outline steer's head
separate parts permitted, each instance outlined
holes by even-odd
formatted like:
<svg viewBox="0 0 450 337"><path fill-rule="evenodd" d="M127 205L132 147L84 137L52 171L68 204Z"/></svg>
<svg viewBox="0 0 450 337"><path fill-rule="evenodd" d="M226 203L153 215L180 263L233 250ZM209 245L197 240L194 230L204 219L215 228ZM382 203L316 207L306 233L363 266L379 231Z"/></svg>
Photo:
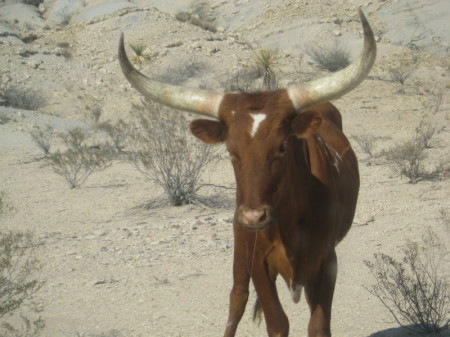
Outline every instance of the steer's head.
<svg viewBox="0 0 450 337"><path fill-rule="evenodd" d="M193 120L190 126L193 134L204 142L212 144L224 142L230 154L235 174L237 186L237 220L242 226L256 230L265 228L274 222L273 198L285 167L282 163L287 159L289 151L289 138L301 136L307 130L315 127L316 120L302 113L310 108L340 97L354 88L367 76L375 60L376 48L372 30L360 9L360 15L364 30L364 47L358 60L346 68L330 76L299 86L267 92L234 94L223 94L202 90L190 89L171 85L152 80L135 69L126 56L122 34L120 41L119 52L120 65L125 76L134 87L146 96L154 100L177 109L188 111L214 118Z"/></svg>

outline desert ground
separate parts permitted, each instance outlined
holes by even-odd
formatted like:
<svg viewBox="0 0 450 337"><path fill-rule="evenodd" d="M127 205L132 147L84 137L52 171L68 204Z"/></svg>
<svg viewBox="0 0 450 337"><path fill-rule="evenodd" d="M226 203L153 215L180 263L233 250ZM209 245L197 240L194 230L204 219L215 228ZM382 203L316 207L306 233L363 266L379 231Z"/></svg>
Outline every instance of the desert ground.
<svg viewBox="0 0 450 337"><path fill-rule="evenodd" d="M175 19L175 14L191 9L192 2L180 0L147 0L125 1L103 0L71 1L51 0L35 6L17 1L3 1L0 5L0 93L4 106L0 106L0 187L13 209L0 218L1 230L31 231L40 242L36 252L42 268L36 276L45 282L42 288L13 315L4 317L9 322L19 322L20 314L33 318L41 317L47 325L40 335L50 337L219 336L223 333L227 318L233 248L232 223L233 207L213 208L188 206L149 209L143 206L163 191L126 161L115 159L107 169L93 174L78 188L70 189L66 181L53 171L30 136L30 131L50 125L59 133L77 126L87 129L86 108L95 103L102 107L101 121L127 119L133 103L140 103L141 97L123 77L117 59L117 49L120 32L125 32L126 44L145 44L148 59L138 67L146 75L163 76L187 60L196 60L203 63L204 70L179 85L224 90L224 79L252 63L252 48L272 48L278 51L277 77L281 88L328 75L328 71L319 69L306 52L314 43L338 41L346 45L355 59L362 46L362 34L357 9L362 8L371 24L378 42L378 58L368 78L354 90L334 102L343 115L344 130L358 156L361 176L360 196L352 229L338 247L338 277L333 305L332 332L334 336L357 337L401 337L412 335L400 327L379 300L365 289L375 282L364 262L380 252L399 257L408 241L419 242L429 226L447 243L449 236L441 218L450 211L450 116L449 87L450 8L447 0L372 0L327 1L283 0L276 1L212 0L208 5L217 33ZM414 184L392 168L381 154L413 136L423 120L436 128L426 152L425 168L429 172L439 170L433 177ZM304 298L295 305L283 281L278 280L280 298L290 321L290 336L306 336L309 309ZM204 172L201 181L234 187L234 174L226 156ZM24 110L9 106L5 92L12 86L46 99L35 110ZM266 336L265 324L253 324L250 313L256 293L252 290L246 312L238 329L238 336ZM368 155L354 137L370 135L376 137L373 157ZM391 78L392 69L408 69L412 72L403 85ZM51 152L63 145L56 139ZM232 200L233 190L224 193Z"/></svg>

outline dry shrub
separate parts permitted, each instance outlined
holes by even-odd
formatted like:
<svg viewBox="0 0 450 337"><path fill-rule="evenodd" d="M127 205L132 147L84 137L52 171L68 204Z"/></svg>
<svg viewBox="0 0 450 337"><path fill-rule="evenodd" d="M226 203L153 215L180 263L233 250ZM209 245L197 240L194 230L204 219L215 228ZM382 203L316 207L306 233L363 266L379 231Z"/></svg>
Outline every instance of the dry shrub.
<svg viewBox="0 0 450 337"><path fill-rule="evenodd" d="M420 123L418 127L416 129L416 137L418 138L418 142L422 144L425 148L431 148L431 141L433 137L437 132L437 126L429 121L429 119L425 118L423 118Z"/></svg>
<svg viewBox="0 0 450 337"><path fill-rule="evenodd" d="M85 106L85 111L84 118L87 123L93 126L94 129L98 128L103 112L103 110L99 102L95 102L95 103L88 105Z"/></svg>
<svg viewBox="0 0 450 337"><path fill-rule="evenodd" d="M35 278L35 273L39 272L39 264L35 256L34 246L36 248L36 242L31 233L4 231L0 231L0 318L13 313L18 310L21 305L40 289L43 283ZM23 325L19 328L15 327L7 322L0 323L0 335L5 337L14 336L37 336L45 326L42 318L32 322L27 318L22 316Z"/></svg>
<svg viewBox="0 0 450 337"><path fill-rule="evenodd" d="M30 110L36 110L46 104L46 100L42 94L28 88L13 85L3 88L3 93L6 98L7 105L17 109Z"/></svg>
<svg viewBox="0 0 450 337"><path fill-rule="evenodd" d="M263 76L261 69L256 67L251 66L249 67L245 67L232 74L230 73L226 74L223 80L221 78L221 86L224 88L226 92L252 92L257 89L254 84L255 80Z"/></svg>
<svg viewBox="0 0 450 337"><path fill-rule="evenodd" d="M81 147L85 143L88 138L88 133L83 129L79 127L74 127L59 135L60 137L68 148L77 148Z"/></svg>
<svg viewBox="0 0 450 337"><path fill-rule="evenodd" d="M7 124L10 120L11 122L11 119L5 111L0 111L0 125ZM1 107L1 103L0 105Z"/></svg>
<svg viewBox="0 0 450 337"><path fill-rule="evenodd" d="M130 127L126 122L121 119L119 119L116 123L112 123L108 121L103 123L99 124L99 129L106 133L106 134L111 141L116 154L126 154L127 139L129 136L129 131Z"/></svg>
<svg viewBox="0 0 450 337"><path fill-rule="evenodd" d="M31 137L33 141L38 147L45 155L49 155L51 146L53 140L54 132L53 128L49 125L47 125L44 130L38 127L37 129L30 132Z"/></svg>
<svg viewBox="0 0 450 337"><path fill-rule="evenodd" d="M132 163L145 177L162 187L171 205L177 206L186 204L203 205L208 206L208 199L199 195L199 191L204 185L201 181L201 175L207 165L214 163L218 160L222 151L221 147L204 144L192 136L188 130L188 122L184 114L149 101L144 101L142 105L133 107L133 113L135 120L134 131L130 132L131 138L129 144L129 156Z"/></svg>
<svg viewBox="0 0 450 337"><path fill-rule="evenodd" d="M424 161L427 157L424 151L425 149L422 142L415 137L414 137L390 149L386 154L386 158L396 171L397 171L403 176L409 177L409 182L414 184L427 177L428 174L424 166Z"/></svg>
<svg viewBox="0 0 450 337"><path fill-rule="evenodd" d="M352 138L355 140L362 151L369 155L370 158L374 156L375 154L375 149L376 143L378 139L377 137L373 135L368 133L363 133L365 134L356 135L352 135Z"/></svg>
<svg viewBox="0 0 450 337"><path fill-rule="evenodd" d="M189 58L179 62L176 66L169 67L163 74L155 76L155 79L159 80L166 83L173 84L179 84L204 72L208 68L204 63L193 58Z"/></svg>
<svg viewBox="0 0 450 337"><path fill-rule="evenodd" d="M395 146L384 153L387 160L390 165L403 176L405 176L411 180L409 182L414 184L421 180L428 179L432 179L438 177L440 173L447 170L448 162L444 160L439 163L432 171L425 169L425 159L427 158L426 149L431 147L432 140L437 131L437 127L426 119L424 117L415 131L415 135L406 141Z"/></svg>
<svg viewBox="0 0 450 337"><path fill-rule="evenodd" d="M103 150L95 149L84 145L77 148L70 148L63 152L58 151L50 156L49 159L50 164L54 172L62 176L69 184L71 189L78 187L85 182L90 175L95 172L104 170L106 168L111 164L107 154Z"/></svg>
<svg viewBox="0 0 450 337"><path fill-rule="evenodd" d="M389 74L393 82L399 83L403 86L408 78L412 75L412 69L408 67L400 66L398 67L389 69Z"/></svg>
<svg viewBox="0 0 450 337"><path fill-rule="evenodd" d="M61 135L61 137L67 148L64 152L58 151L48 157L48 161L54 172L62 176L69 184L71 189L75 188L83 184L92 173L104 170L110 165L111 159L108 151L101 146L91 146L86 143L87 137L87 133L80 128L74 128Z"/></svg>
<svg viewBox="0 0 450 337"><path fill-rule="evenodd" d="M375 262L364 261L375 279L377 284L367 288L369 292L378 298L400 325L412 330L427 333L436 333L450 329L449 311L450 307L450 292L448 275L444 274L442 267L443 257L448 254L447 247L430 228L424 237L421 245L409 242L403 250L403 257L400 261L386 254L375 254Z"/></svg>
<svg viewBox="0 0 450 337"><path fill-rule="evenodd" d="M349 49L340 44L337 40L332 46L321 44L314 44L310 46L306 52L319 67L319 68L335 72L342 69L346 67L350 64L350 53Z"/></svg>
<svg viewBox="0 0 450 337"><path fill-rule="evenodd" d="M217 28L214 23L214 18L212 14L212 10L210 4L206 1L194 1L192 5L188 10L184 12L180 12L176 14L175 18L181 22L188 22L205 30L210 31L214 33L217 32Z"/></svg>

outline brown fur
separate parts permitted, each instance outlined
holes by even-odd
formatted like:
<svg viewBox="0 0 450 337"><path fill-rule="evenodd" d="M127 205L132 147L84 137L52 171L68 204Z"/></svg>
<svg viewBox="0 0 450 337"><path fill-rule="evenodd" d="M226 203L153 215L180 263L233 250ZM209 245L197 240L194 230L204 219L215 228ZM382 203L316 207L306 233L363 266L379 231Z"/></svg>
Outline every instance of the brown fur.
<svg viewBox="0 0 450 337"><path fill-rule="evenodd" d="M259 302L256 308L262 308L269 336L288 336L289 324L278 297L275 282L277 275L281 275L289 286L303 285L311 313L308 329L308 337L331 336L330 328L331 306L336 276L336 262L335 245L348 233L354 214L359 186L359 176L356 158L347 139L343 133L340 113L332 104L328 103L301 114L296 113L285 89L272 92L249 94L226 94L219 110L220 121L195 120L190 125L194 135L208 143L224 141L231 156L237 184L236 199L237 203L233 225L235 242L234 246L233 287L231 291L228 323L224 337L234 336L248 299L250 278L255 286ZM254 137L250 135L253 120L250 114L267 114Z"/></svg>

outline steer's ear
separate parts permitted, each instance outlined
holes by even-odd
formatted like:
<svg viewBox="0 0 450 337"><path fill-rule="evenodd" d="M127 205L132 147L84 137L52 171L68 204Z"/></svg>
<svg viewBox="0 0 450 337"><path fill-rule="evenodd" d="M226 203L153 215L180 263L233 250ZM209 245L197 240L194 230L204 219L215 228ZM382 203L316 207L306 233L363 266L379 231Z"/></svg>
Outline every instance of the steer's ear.
<svg viewBox="0 0 450 337"><path fill-rule="evenodd" d="M226 137L226 130L227 130L226 126L223 122L211 120L203 119L195 119L190 124L190 129L192 134L204 142L209 144L213 144L225 141Z"/></svg>
<svg viewBox="0 0 450 337"><path fill-rule="evenodd" d="M302 113L297 114L291 123L291 130L297 137L302 138L307 138L311 135L315 133L322 123L322 117L318 113L311 111L307 111Z"/></svg>

